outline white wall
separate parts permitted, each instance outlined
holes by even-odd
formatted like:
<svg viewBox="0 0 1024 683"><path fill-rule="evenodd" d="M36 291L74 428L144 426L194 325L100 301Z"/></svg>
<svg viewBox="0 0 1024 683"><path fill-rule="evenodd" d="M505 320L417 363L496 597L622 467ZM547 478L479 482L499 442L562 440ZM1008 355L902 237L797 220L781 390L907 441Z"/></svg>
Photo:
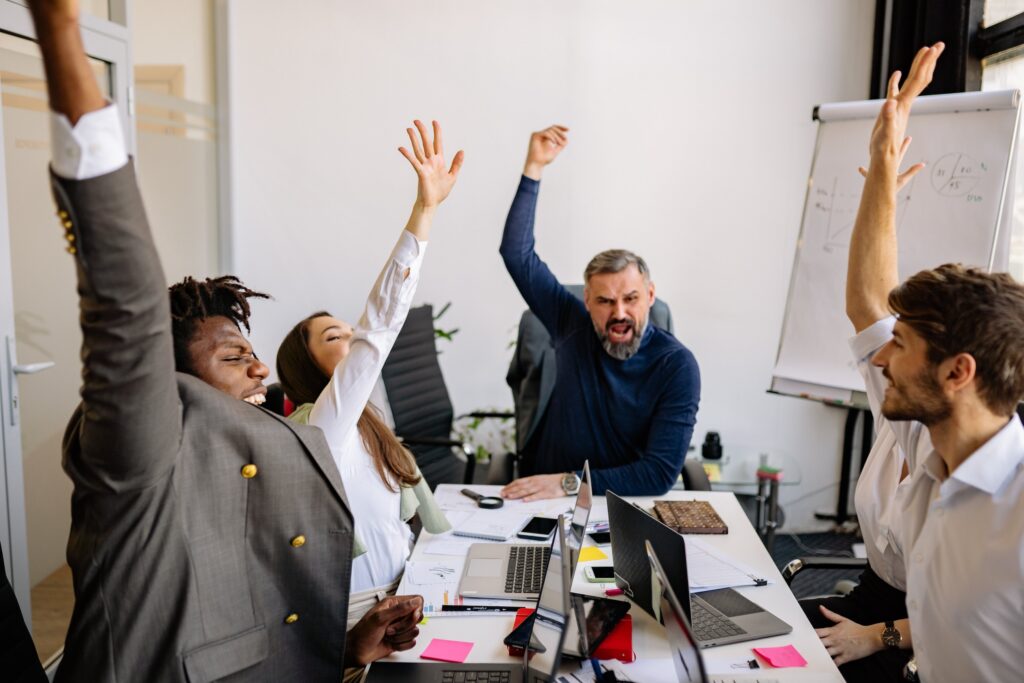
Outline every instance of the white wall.
<svg viewBox="0 0 1024 683"><path fill-rule="evenodd" d="M679 338L693 350L701 366L704 387L694 443L714 428L729 446L790 453L801 462L803 485L786 491L790 528L809 526L813 508L834 507L843 413L817 404L766 394L777 345L814 141L813 104L867 96L874 2L754 1L501 1L364 2L235 0L228 22L236 264L247 284L274 294L277 301L258 305L253 340L258 352L271 360L283 335L298 318L323 306L352 320L407 215L415 193L414 175L396 150L412 117L442 121L449 150L466 149L466 165L455 192L440 211L417 299L437 305L454 302L444 324L462 330L440 358L458 412L512 402L503 378L522 304L496 253L503 222L518 179L529 132L558 121L571 127L571 146L545 175L538 217L538 251L565 282L577 282L590 255L613 246L629 247L649 259L660 295L673 307Z"/></svg>

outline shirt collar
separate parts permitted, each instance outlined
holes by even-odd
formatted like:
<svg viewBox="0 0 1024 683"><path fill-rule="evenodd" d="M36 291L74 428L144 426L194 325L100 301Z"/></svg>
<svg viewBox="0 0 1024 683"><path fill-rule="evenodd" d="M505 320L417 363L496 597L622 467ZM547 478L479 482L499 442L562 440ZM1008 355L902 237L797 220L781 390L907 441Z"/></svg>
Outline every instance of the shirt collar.
<svg viewBox="0 0 1024 683"><path fill-rule="evenodd" d="M1015 413L1009 423L966 459L941 486L940 491L943 496L965 487L972 487L991 495L996 493L1024 459L1024 429L1018 416ZM939 455L934 452L926 461L926 465L932 474L932 465L943 466L931 460Z"/></svg>

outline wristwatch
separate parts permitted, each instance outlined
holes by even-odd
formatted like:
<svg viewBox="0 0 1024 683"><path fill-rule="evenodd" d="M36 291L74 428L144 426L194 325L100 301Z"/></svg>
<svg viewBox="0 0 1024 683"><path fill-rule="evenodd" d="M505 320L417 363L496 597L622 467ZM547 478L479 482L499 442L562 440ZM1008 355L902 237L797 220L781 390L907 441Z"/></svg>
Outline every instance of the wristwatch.
<svg viewBox="0 0 1024 683"><path fill-rule="evenodd" d="M566 495L576 495L580 487L581 481L579 477L575 473L572 472L566 473L562 476L561 485Z"/></svg>
<svg viewBox="0 0 1024 683"><path fill-rule="evenodd" d="M898 629L896 629L893 620L884 622L884 627L881 638L884 645L890 649L898 649L903 637Z"/></svg>

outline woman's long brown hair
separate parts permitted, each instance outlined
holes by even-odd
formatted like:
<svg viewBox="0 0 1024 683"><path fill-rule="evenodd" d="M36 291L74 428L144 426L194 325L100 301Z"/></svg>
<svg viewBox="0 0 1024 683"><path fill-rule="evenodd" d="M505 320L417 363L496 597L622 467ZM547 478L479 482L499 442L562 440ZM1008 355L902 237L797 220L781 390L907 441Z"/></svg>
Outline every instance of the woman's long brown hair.
<svg viewBox="0 0 1024 683"><path fill-rule="evenodd" d="M276 363L279 380L287 396L297 405L315 402L329 381L329 377L320 370L309 351L309 329L311 321L317 318L330 316L329 312L321 311L309 316L292 328L278 349ZM420 480L412 456L402 445L371 404L367 403L357 423L357 427L365 447L372 457L382 481L392 491L397 490L392 484L389 474L402 486L415 486Z"/></svg>

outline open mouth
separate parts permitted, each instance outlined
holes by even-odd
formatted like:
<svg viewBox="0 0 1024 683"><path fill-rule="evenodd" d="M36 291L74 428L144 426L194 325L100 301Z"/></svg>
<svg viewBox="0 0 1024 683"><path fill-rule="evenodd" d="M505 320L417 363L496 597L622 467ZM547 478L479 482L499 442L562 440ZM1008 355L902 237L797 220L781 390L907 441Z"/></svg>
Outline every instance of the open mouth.
<svg viewBox="0 0 1024 683"><path fill-rule="evenodd" d="M608 339L614 343L625 343L631 340L633 335L634 327L632 321L614 321L606 327Z"/></svg>

